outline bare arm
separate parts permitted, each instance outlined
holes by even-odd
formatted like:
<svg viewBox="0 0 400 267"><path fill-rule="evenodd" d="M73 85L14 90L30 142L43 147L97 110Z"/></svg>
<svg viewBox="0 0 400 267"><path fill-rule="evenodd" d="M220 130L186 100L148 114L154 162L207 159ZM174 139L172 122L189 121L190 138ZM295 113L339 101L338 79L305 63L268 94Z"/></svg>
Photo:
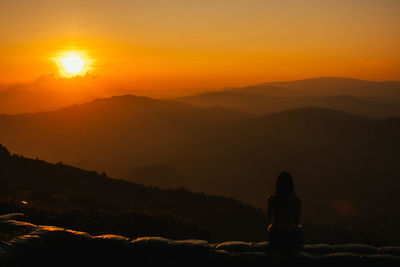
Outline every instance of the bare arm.
<svg viewBox="0 0 400 267"><path fill-rule="evenodd" d="M271 223L272 221L272 214L271 209L270 200L268 197L266 207L267 215L268 223Z"/></svg>
<svg viewBox="0 0 400 267"><path fill-rule="evenodd" d="M295 218L295 224L298 225L300 220L301 212L301 200L299 199L297 204Z"/></svg>

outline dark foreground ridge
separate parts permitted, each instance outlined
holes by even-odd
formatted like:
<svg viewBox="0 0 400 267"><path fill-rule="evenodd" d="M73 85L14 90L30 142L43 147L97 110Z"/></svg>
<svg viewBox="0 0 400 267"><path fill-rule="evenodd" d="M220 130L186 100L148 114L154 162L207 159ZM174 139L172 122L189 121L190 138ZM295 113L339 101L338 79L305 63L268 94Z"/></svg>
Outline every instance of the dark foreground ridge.
<svg viewBox="0 0 400 267"><path fill-rule="evenodd" d="M128 264L134 266L162 265L175 266L275 266L292 264L298 266L338 266L342 264L352 264L349 266L400 266L400 247L378 247L362 244L343 244L339 245L321 244L307 244L295 255L290 259L277 257L270 253L268 242L249 242L233 241L213 244L203 240L173 240L161 237L140 237L133 239L111 234L95 236L86 233L53 226L44 226L23 222L24 215L19 213L0 216L0 231L4 236L4 233L15 233L14 237L0 243L0 266L119 266Z"/></svg>

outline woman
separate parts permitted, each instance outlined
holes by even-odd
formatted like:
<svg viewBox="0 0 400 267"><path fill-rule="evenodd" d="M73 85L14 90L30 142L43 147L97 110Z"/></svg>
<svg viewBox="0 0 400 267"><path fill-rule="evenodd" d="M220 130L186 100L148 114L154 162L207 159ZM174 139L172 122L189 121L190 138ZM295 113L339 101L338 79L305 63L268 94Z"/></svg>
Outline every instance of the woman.
<svg viewBox="0 0 400 267"><path fill-rule="evenodd" d="M302 243L302 238L301 227L299 227L299 221L301 213L301 200L295 195L294 186L292 175L288 172L283 172L279 174L276 184L275 193L267 199L267 215L269 223L268 230L268 234L271 246L280 249L286 248L289 249L297 249Z"/></svg>

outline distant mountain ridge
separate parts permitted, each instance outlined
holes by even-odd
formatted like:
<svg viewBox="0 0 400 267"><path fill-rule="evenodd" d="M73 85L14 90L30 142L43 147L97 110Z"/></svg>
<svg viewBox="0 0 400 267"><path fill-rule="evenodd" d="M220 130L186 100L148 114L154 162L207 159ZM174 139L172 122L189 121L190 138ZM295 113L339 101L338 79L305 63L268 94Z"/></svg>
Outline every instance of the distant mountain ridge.
<svg viewBox="0 0 400 267"><path fill-rule="evenodd" d="M212 91L199 94L173 99L175 100L205 107L210 106L217 106L234 109L246 113L261 115L271 113L280 112L285 110L310 106L336 109L365 116L380 117L400 117L400 82L372 82L355 79L346 78L320 77L322 78L309 79L286 82L275 82L235 88L231 88L221 91Z"/></svg>
<svg viewBox="0 0 400 267"><path fill-rule="evenodd" d="M324 95L342 95L340 94L351 95L361 97L373 97L384 98L390 96L400 97L400 81L369 81L353 78L331 77L319 77L317 78L311 78L292 81L268 82L261 85L264 86L272 86L281 87L308 92L318 93Z"/></svg>

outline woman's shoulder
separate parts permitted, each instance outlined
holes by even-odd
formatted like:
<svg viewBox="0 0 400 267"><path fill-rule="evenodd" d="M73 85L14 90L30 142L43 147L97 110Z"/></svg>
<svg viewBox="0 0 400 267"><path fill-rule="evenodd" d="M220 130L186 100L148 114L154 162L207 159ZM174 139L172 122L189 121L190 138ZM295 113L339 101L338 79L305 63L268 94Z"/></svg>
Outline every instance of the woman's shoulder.
<svg viewBox="0 0 400 267"><path fill-rule="evenodd" d="M301 200L297 195L293 195L292 198L293 201L299 204L301 204Z"/></svg>
<svg viewBox="0 0 400 267"><path fill-rule="evenodd" d="M267 196L267 199L272 199L276 197L275 194L271 194Z"/></svg>
<svg viewBox="0 0 400 267"><path fill-rule="evenodd" d="M276 195L274 194L272 194L267 197L267 202L271 202L275 200L276 199Z"/></svg>

